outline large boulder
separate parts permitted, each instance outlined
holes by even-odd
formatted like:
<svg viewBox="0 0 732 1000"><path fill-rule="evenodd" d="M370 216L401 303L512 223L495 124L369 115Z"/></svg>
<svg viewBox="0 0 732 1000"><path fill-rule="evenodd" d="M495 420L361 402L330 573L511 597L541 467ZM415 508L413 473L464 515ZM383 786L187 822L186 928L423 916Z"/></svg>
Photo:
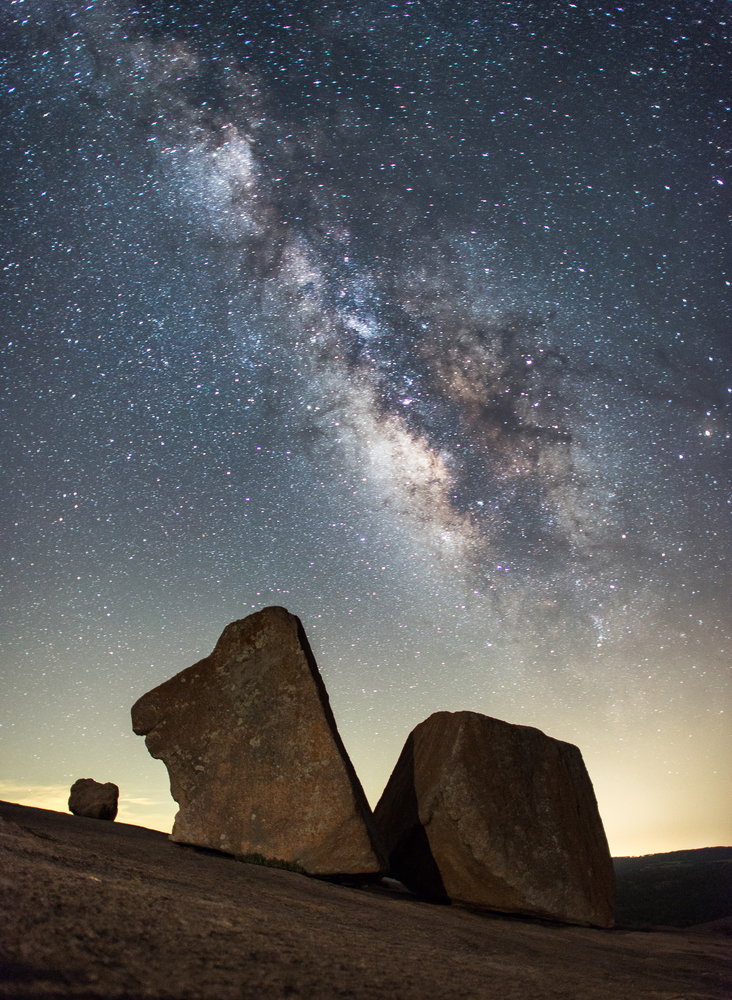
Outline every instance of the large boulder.
<svg viewBox="0 0 732 1000"><path fill-rule="evenodd" d="M509 724L475 712L436 712L412 731L374 813L390 860L391 874L415 892L436 899L460 901L497 911L530 915L569 923L610 927L614 918L614 874L608 846L591 783L578 747L549 737L536 728Z"/></svg>
<svg viewBox="0 0 732 1000"><path fill-rule="evenodd" d="M114 821L118 811L119 787L112 782L100 783L90 778L83 778L75 781L71 787L68 808L72 814L103 820Z"/></svg>
<svg viewBox="0 0 732 1000"><path fill-rule="evenodd" d="M255 854L295 863L313 875L375 875L385 869L385 857L379 846L370 808L337 729L328 696L300 620L282 607L269 607L227 626L210 655L141 697L132 708L133 730L145 738L151 755L166 762L173 796L180 806L171 836L174 841L212 848L240 856Z"/></svg>

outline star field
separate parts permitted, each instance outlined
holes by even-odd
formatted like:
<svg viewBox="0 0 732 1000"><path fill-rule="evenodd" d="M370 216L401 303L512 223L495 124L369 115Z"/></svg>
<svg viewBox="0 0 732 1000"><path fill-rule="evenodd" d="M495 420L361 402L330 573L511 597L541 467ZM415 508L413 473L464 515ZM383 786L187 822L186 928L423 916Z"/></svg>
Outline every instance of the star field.
<svg viewBox="0 0 732 1000"><path fill-rule="evenodd" d="M2 11L3 331L3 507L2 797L63 807L63 791L80 775L121 784L123 819L165 827L174 812L164 769L130 732L129 707L141 694L210 651L226 623L270 603L301 616L327 685L341 734L374 805L410 729L433 711L471 708L580 745L615 855L729 843L731 406L729 9L727 3L579 4L398 2L165 4L14 2Z"/></svg>

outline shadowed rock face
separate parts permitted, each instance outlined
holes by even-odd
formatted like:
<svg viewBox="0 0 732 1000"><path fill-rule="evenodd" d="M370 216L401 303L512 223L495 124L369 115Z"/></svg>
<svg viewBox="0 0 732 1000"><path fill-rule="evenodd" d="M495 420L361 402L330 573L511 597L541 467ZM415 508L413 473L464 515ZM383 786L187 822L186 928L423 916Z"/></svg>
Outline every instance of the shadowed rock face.
<svg viewBox="0 0 732 1000"><path fill-rule="evenodd" d="M452 899L499 911L520 913L571 923L608 927L613 925L614 897L614 872L592 785L577 747L548 737L536 728L513 725L472 712L438 712L412 731L374 814L389 856L391 873L413 891L438 899Z"/></svg>
<svg viewBox="0 0 732 1000"><path fill-rule="evenodd" d="M254 853L298 863L310 874L374 874L385 869L384 853L379 851L371 810L337 730L327 694L300 620L281 607L270 607L226 626L212 654L141 697L132 708L133 731L144 736L151 755L164 761L169 772L172 795L180 806L171 836L176 841L244 855Z"/></svg>
<svg viewBox="0 0 732 1000"><path fill-rule="evenodd" d="M114 821L118 811L119 787L112 782L100 783L90 778L83 778L74 782L70 789L70 796L68 802L69 811L74 814L91 818Z"/></svg>

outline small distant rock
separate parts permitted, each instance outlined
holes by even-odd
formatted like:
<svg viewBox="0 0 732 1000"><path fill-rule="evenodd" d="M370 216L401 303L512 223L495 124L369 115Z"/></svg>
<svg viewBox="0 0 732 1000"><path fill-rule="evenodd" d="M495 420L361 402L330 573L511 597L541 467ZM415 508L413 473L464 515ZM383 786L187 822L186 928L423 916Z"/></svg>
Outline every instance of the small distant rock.
<svg viewBox="0 0 732 1000"><path fill-rule="evenodd" d="M118 811L119 787L112 782L100 783L90 778L77 779L71 787L68 808L73 814L103 820L114 821Z"/></svg>
<svg viewBox="0 0 732 1000"><path fill-rule="evenodd" d="M260 855L299 865L309 874L325 875L378 874L386 867L366 797L339 735L328 696L300 620L282 607L269 607L227 626L211 655L142 696L132 708L133 730L145 736L150 755L163 760L168 768L172 795L180 806L171 836L174 841L216 849L238 856Z"/></svg>
<svg viewBox="0 0 732 1000"><path fill-rule="evenodd" d="M460 901L498 911L523 914L570 923L610 927L614 920L614 874L609 849L590 780L578 747L549 737L535 728L513 725L474 712L436 712L412 731L374 813L390 859L390 874L416 893L435 899Z"/></svg>

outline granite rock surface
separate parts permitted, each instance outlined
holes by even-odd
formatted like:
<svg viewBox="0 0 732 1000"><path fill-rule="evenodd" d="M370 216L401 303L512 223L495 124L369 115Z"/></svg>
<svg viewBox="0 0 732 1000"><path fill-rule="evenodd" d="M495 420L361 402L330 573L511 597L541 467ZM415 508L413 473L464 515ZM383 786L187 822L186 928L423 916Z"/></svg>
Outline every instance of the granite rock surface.
<svg viewBox="0 0 732 1000"><path fill-rule="evenodd" d="M69 811L76 815L103 820L114 821L118 811L119 787L112 782L100 783L91 778L82 778L74 782L70 789L68 804Z"/></svg>
<svg viewBox="0 0 732 1000"><path fill-rule="evenodd" d="M732 950L724 934L694 933L671 928L649 932L570 926L454 906L434 905L372 882L344 885L251 864L171 842L167 834L121 823L101 823L84 817L0 802L0 997L15 1000L259 1000L637 1000L728 1000L732 994Z"/></svg>
<svg viewBox="0 0 732 1000"><path fill-rule="evenodd" d="M384 870L385 862L367 800L337 730L328 696L300 620L282 607L269 607L227 626L211 654L140 698L132 709L133 730L144 736L151 755L164 761L169 773L173 797L180 805L171 836L174 841L216 849L239 856L257 854L298 864L312 875L374 874Z"/></svg>
<svg viewBox="0 0 732 1000"><path fill-rule="evenodd" d="M582 925L612 927L614 916L614 872L592 785L578 747L549 737L537 729L511 724L468 711L435 713L412 731L374 813L389 856L391 873L413 891L433 899L454 900L508 913L516 913Z"/></svg>

